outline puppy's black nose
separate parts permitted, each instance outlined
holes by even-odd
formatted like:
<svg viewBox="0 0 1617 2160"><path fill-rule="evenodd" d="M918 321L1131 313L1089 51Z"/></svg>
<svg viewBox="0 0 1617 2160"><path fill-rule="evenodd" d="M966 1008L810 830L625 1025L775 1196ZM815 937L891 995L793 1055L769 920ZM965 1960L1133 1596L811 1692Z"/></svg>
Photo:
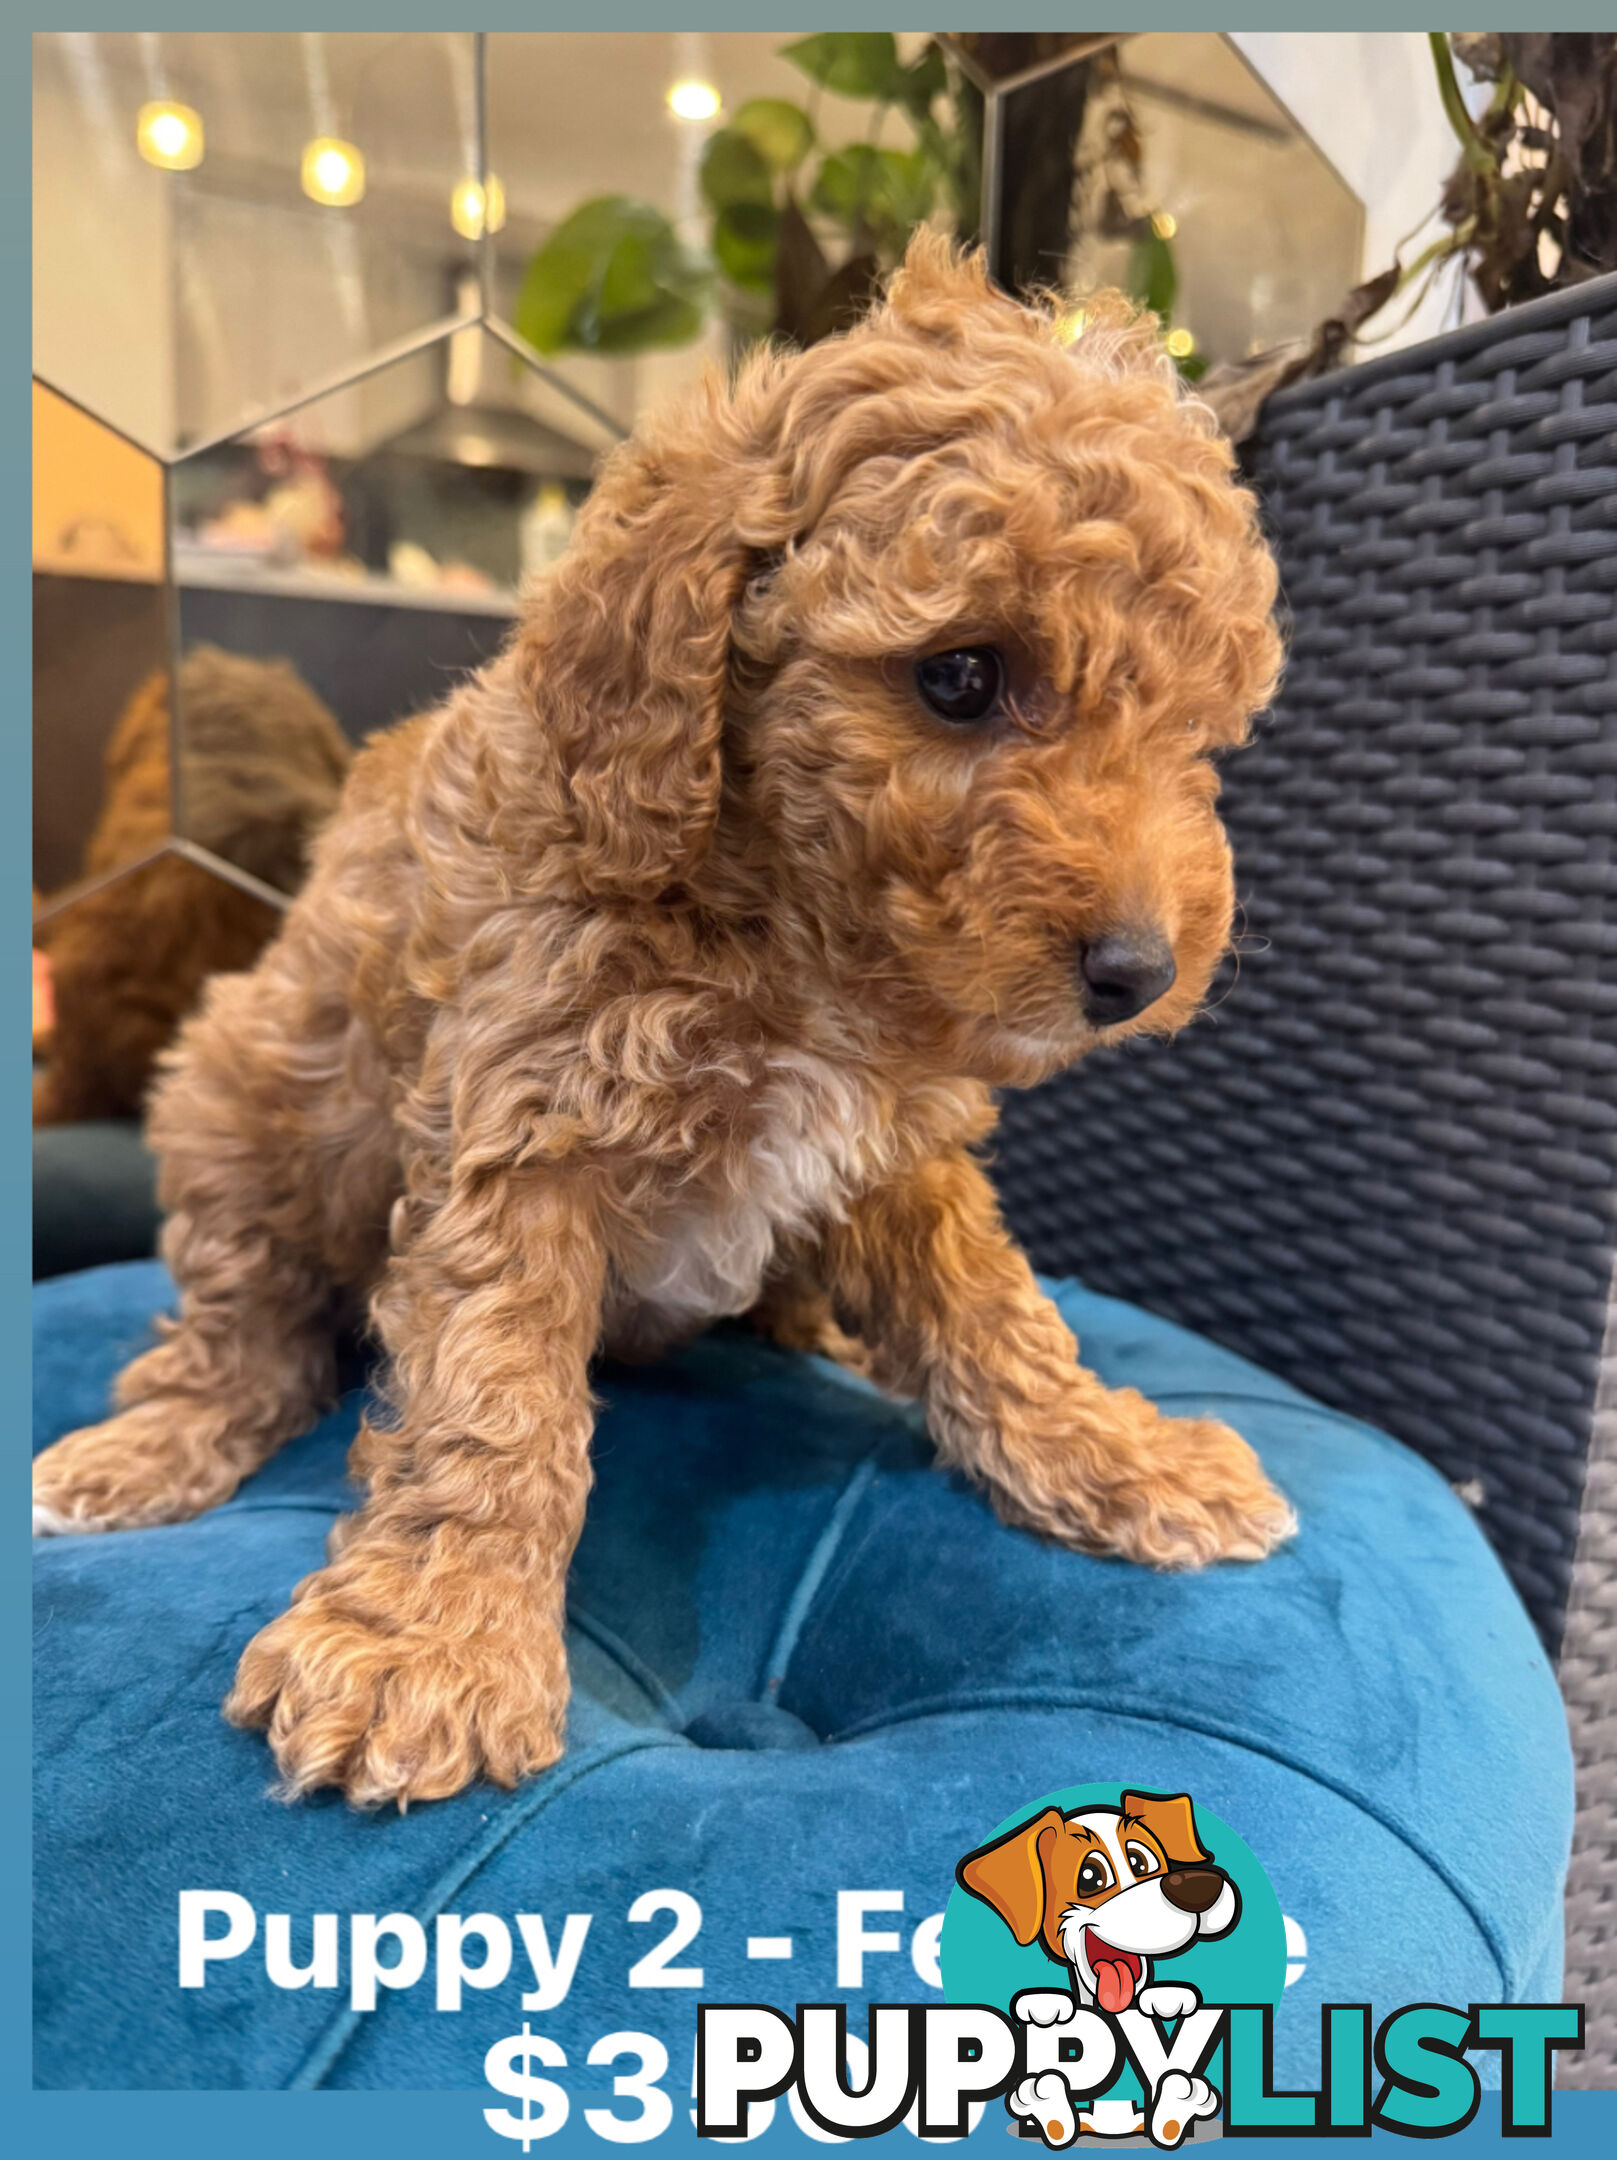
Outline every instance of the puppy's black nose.
<svg viewBox="0 0 1617 2160"><path fill-rule="evenodd" d="M1165 994L1175 981L1176 969L1172 954L1160 930L1142 928L1112 932L1079 947L1080 992L1086 1016L1096 1026L1112 1025L1133 1018Z"/></svg>
<svg viewBox="0 0 1617 2160"><path fill-rule="evenodd" d="M1223 1887L1223 1875L1210 1869L1172 1870L1163 1879L1163 1893L1170 1904L1182 1911L1199 1914L1215 1904Z"/></svg>

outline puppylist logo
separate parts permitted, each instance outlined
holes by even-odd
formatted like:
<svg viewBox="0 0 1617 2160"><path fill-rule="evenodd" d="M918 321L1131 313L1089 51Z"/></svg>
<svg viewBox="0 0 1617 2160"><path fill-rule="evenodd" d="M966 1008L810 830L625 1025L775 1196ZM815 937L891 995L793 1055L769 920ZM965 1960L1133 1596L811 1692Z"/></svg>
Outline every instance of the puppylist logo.
<svg viewBox="0 0 1617 2160"><path fill-rule="evenodd" d="M1010 1999L1011 2016L1025 2028L1022 2076L1005 2098L1009 2112L1053 2150L1072 2144L1080 2133L1133 2136L1145 2129L1154 2144L1170 2150L1219 2109L1220 2093L1204 2073L1219 2040L1218 2018L1186 1975L1158 1976L1158 1968L1178 1961L1193 1945L1231 1936L1244 1908L1237 1883L1200 1841L1190 1797L1126 1791L1117 1804L1094 1802L1069 1811L1051 1804L965 1857L956 1872L959 1885L996 1915L1021 1949L1036 1945L1049 1962L1065 1969L1067 1985L1021 1988ZM1105 2098L1126 2055L1142 2089ZM1266 1989L1268 1958L1256 1953L1257 1982Z"/></svg>
<svg viewBox="0 0 1617 2160"><path fill-rule="evenodd" d="M1553 2052L1583 2046L1582 2005L1412 2003L1374 2018L1370 2003L1336 2002L1322 2006L1318 2090L1275 2090L1274 2017L1286 1980L1286 1924L1264 1869L1230 1827L1185 1794L1092 1784L1058 1791L1021 1810L960 1860L940 1942L945 2004L872 2006L867 2047L849 2041L843 2004L799 2005L796 2020L766 2005L702 2005L697 2015L696 2130L705 2137L746 2136L748 2107L790 2093L821 2130L847 2139L880 2136L903 2123L923 2137L958 2138L974 2130L986 2104L1000 2099L1017 2134L1050 2150L1143 2136L1167 2152L1218 2127L1234 2135L1366 2135L1377 2127L1426 2138L1453 2135L1474 2118L1481 2084L1468 2052L1493 2049L1500 2055L1504 2135L1549 2135ZM849 2057L856 2052L863 2074L855 2087Z"/></svg>

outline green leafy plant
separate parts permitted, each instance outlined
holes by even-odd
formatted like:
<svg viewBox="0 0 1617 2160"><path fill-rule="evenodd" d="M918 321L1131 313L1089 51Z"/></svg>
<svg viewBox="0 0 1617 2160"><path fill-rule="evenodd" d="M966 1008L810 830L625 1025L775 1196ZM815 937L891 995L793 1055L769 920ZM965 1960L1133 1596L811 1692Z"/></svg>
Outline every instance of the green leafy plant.
<svg viewBox="0 0 1617 2160"><path fill-rule="evenodd" d="M1609 32L1428 33L1444 109L1459 144L1460 159L1445 188L1440 211L1451 235L1402 272L1403 283L1454 254L1463 257L1483 303L1491 312L1617 269L1617 36ZM1473 121L1454 74L1457 57L1479 83L1493 86L1485 110Z"/></svg>
<svg viewBox="0 0 1617 2160"><path fill-rule="evenodd" d="M1440 102L1459 147L1459 159L1432 214L1399 247L1387 269L1356 287L1312 334L1211 371L1202 392L1236 443L1252 434L1264 401L1282 386L1328 372L1350 357L1355 340L1372 345L1400 329L1446 273L1469 278L1489 313L1617 269L1617 35L1609 32L1432 33L1428 35ZM1457 59L1491 94L1474 118L1456 74ZM1406 259L1405 252L1436 219L1443 229ZM1402 311L1389 323L1384 315L1396 302ZM1364 334L1378 316L1386 326Z"/></svg>
<svg viewBox="0 0 1617 2160"><path fill-rule="evenodd" d="M518 301L517 326L533 345L546 354L569 348L620 354L687 342L702 328L710 276L708 268L683 247L667 220L651 206L618 195L587 200L554 229L530 266Z"/></svg>
<svg viewBox="0 0 1617 2160"><path fill-rule="evenodd" d="M551 232L529 264L516 306L516 327L538 350L625 353L691 341L717 307L742 337L774 333L806 345L844 326L859 314L882 274L896 263L911 232L942 204L954 212L957 231L974 230L980 167L980 114L957 91L936 40L906 64L892 34L884 32L815 33L781 49L812 87L804 106L779 98L750 99L710 136L703 151L699 181L710 224L705 254L688 247L663 213L646 203L614 195L585 201ZM866 141L835 148L822 147L817 126L818 97L825 91L872 106ZM912 140L900 149L877 142L888 113L899 113Z"/></svg>
<svg viewBox="0 0 1617 2160"><path fill-rule="evenodd" d="M546 239L529 264L516 307L516 326L540 352L583 351L619 354L689 342L717 310L740 340L772 335L806 346L854 321L917 227L942 212L962 240L977 239L982 169L982 96L937 38L905 62L890 31L816 33L780 49L810 86L803 105L777 96L748 100L708 137L700 163L700 188L708 225L705 248L696 251L655 206L618 195L579 205ZM1111 49L1102 49L1068 69L1049 153L1023 176L1040 196L1026 239L1032 278L1060 267L1074 234L1074 201L1095 195L1101 234L1129 242L1125 284L1169 329L1179 289L1171 220L1156 213L1144 188L1142 143ZM832 147L820 139L819 103L827 92L871 108L864 140ZM1099 147L1085 160L1078 147L1085 104L1093 94L1108 99ZM1014 69L1034 38L1003 33L991 59ZM908 140L898 146L881 140L889 114L898 116ZM1204 365L1186 341L1178 365L1192 376ZM986 41L974 34L953 42L974 51ZM1014 261L1004 274L1020 283Z"/></svg>

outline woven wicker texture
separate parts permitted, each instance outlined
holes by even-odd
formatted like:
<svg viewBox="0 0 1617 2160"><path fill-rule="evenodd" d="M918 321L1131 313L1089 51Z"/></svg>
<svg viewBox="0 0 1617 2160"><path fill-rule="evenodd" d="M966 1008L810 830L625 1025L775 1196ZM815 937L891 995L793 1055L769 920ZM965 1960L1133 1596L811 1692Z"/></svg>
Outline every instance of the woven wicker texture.
<svg viewBox="0 0 1617 2160"><path fill-rule="evenodd" d="M1369 1417L1421 1450L1471 1497L1552 1652L1558 1647L1570 1578L1612 1266L1617 1083L1617 278L1277 397L1265 412L1255 467L1290 616L1290 660L1280 703L1227 773L1226 802L1245 912L1240 968L1219 1008L1174 1044L1133 1047L1007 1103L996 1170L1009 1217L1038 1263L1160 1310L1263 1362L1327 1401Z"/></svg>
<svg viewBox="0 0 1617 2160"><path fill-rule="evenodd" d="M1567 1887L1565 1998L1585 2004L1585 2046L1581 2052L1558 2055L1558 2083L1588 2088L1617 2087L1617 1314L1614 1310L1608 1328L1560 1668L1577 1768L1577 1800L1573 1851Z"/></svg>

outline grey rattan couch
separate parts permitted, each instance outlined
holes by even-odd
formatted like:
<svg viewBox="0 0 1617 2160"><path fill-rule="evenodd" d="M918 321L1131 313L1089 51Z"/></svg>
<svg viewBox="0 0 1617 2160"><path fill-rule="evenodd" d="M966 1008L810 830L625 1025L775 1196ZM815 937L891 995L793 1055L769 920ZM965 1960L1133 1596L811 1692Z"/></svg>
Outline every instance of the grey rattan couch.
<svg viewBox="0 0 1617 2160"><path fill-rule="evenodd" d="M1266 409L1251 463L1281 567L1291 653L1280 703L1227 774L1226 799L1245 911L1240 961L1221 1006L1179 1041L1101 1060L1006 1106L997 1173L1010 1217L1040 1263L1180 1319L1387 1428L1430 1457L1473 1503L1559 1666L1580 1763L1579 1829L1569 1904L1568 1993L1590 2004L1588 2051L1562 2062L1571 2081L1617 2084L1617 1372L1609 1339L1617 1177L1617 278L1609 278L1276 397Z"/></svg>

